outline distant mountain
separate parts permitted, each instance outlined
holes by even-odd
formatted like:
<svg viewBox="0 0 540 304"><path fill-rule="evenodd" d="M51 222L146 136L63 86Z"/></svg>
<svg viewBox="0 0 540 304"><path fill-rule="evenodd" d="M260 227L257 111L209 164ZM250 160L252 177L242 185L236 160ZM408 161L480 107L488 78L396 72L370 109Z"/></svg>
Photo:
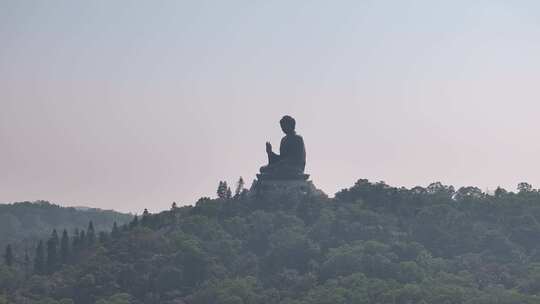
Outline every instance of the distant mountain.
<svg viewBox="0 0 540 304"><path fill-rule="evenodd" d="M54 234L31 262L0 265L0 303L55 304L345 304L353 303L417 304L536 304L540 303L540 192L522 183L517 194L499 188L491 195L473 186L458 189L438 183L410 189L360 179L355 185L336 194L334 198L307 192L290 192L261 195L250 192L218 199L202 198L195 205L176 208L156 214L145 213L128 224L98 235L91 229L60 242Z"/></svg>
<svg viewBox="0 0 540 304"><path fill-rule="evenodd" d="M120 225L132 219L133 215L120 213L115 211L84 207L62 207L58 205L52 204L47 201L37 201L35 202L19 202L8 204L0 204L0 248L4 248L8 244L13 244L16 250L21 250L25 247L33 248L36 240L48 237L53 229L57 229L60 234L64 228L71 232L75 229L86 229L90 220L93 222L96 231L109 231L115 221Z"/></svg>

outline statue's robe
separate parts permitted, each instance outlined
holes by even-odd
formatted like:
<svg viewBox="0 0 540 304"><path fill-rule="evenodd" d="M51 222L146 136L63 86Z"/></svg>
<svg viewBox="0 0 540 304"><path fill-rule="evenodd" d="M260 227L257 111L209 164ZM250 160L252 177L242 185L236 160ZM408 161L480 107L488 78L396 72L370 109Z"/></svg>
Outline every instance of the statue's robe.
<svg viewBox="0 0 540 304"><path fill-rule="evenodd" d="M279 155L273 152L268 153L268 165L261 168L261 173L266 174L283 176L300 175L304 173L306 158L305 146L303 139L300 135L294 134L289 134L282 138L280 145L280 153Z"/></svg>

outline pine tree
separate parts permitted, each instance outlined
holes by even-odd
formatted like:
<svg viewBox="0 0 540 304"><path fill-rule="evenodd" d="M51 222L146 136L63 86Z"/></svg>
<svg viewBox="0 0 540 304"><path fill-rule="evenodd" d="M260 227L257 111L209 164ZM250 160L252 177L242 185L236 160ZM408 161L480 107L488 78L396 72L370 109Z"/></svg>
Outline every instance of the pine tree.
<svg viewBox="0 0 540 304"><path fill-rule="evenodd" d="M141 221L141 225L144 226L148 226L150 217L150 213L149 213L148 209L145 208L143 212L143 213Z"/></svg>
<svg viewBox="0 0 540 304"><path fill-rule="evenodd" d="M85 230L81 230L79 238L79 250L86 247L87 245L87 239L86 235Z"/></svg>
<svg viewBox="0 0 540 304"><path fill-rule="evenodd" d="M13 266L14 257L13 254L12 248L10 244L9 243L6 247L4 257L5 265L9 267Z"/></svg>
<svg viewBox="0 0 540 304"><path fill-rule="evenodd" d="M92 221L90 221L88 225L88 227L86 235L88 245L91 246L95 243L96 236L95 233L94 226Z"/></svg>
<svg viewBox="0 0 540 304"><path fill-rule="evenodd" d="M74 232L74 234L72 238L72 249L75 253L76 252L80 249L80 234L79 229L76 228Z"/></svg>
<svg viewBox="0 0 540 304"><path fill-rule="evenodd" d="M120 233L116 222L115 223L114 221L113 226L111 233L111 237L113 238L115 238L119 237Z"/></svg>
<svg viewBox="0 0 540 304"><path fill-rule="evenodd" d="M138 218L138 217L136 214L135 216L131 222L130 221L129 227L132 228L137 227L139 223Z"/></svg>
<svg viewBox="0 0 540 304"><path fill-rule="evenodd" d="M226 199L227 197L227 193L228 187L226 181L220 181L219 184L217 191L217 194L218 198L222 199Z"/></svg>
<svg viewBox="0 0 540 304"><path fill-rule="evenodd" d="M52 241L55 242L55 245L58 246L60 242L58 234L56 229L53 229L51 237Z"/></svg>
<svg viewBox="0 0 540 304"><path fill-rule="evenodd" d="M222 198L222 197L223 181L220 181L216 192L218 198Z"/></svg>
<svg viewBox="0 0 540 304"><path fill-rule="evenodd" d="M44 248L43 241L40 240L36 249L36 253L34 259L34 272L37 274L44 274L45 272L45 253Z"/></svg>
<svg viewBox="0 0 540 304"><path fill-rule="evenodd" d="M232 192L230 187L227 187L226 196L227 199L231 199L232 197Z"/></svg>
<svg viewBox="0 0 540 304"><path fill-rule="evenodd" d="M68 262L69 254L69 238L68 233L66 229L64 229L62 235L60 249L61 257L61 261L62 263L66 263Z"/></svg>
<svg viewBox="0 0 540 304"><path fill-rule="evenodd" d="M50 273L54 272L57 268L59 260L58 257L58 252L59 238L56 229L53 229L50 239L47 242L47 247L46 270Z"/></svg>
<svg viewBox="0 0 540 304"><path fill-rule="evenodd" d="M25 278L28 279L30 275L30 258L28 253L28 249L26 248L25 247L24 264L24 270Z"/></svg>
<svg viewBox="0 0 540 304"><path fill-rule="evenodd" d="M241 177L239 177L239 179L237 183L237 186L235 190L235 196L236 198L240 196L242 193L244 189L245 184L243 178Z"/></svg>
<svg viewBox="0 0 540 304"><path fill-rule="evenodd" d="M58 261L57 243L53 237L51 237L47 242L47 249L46 270L48 273L52 273L57 269Z"/></svg>

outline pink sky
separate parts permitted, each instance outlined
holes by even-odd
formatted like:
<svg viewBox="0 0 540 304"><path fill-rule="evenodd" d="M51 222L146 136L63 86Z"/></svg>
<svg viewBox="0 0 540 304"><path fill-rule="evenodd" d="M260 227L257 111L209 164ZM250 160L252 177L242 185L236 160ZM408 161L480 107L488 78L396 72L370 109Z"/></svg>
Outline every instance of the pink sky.
<svg viewBox="0 0 540 304"><path fill-rule="evenodd" d="M219 180L235 181L240 175L250 182L265 161L264 142L270 140L277 148L281 135L278 122L283 114L293 115L307 145L307 172L317 186L330 194L352 185L357 179L383 180L392 185L412 187L438 181L456 186L475 185L485 190L503 186L512 191L518 182L527 181L540 188L540 144L535 135L540 128L540 55L540 4L536 1L453 1L443 4L432 1L187 1L133 2L129 1L45 2L7 0L0 5L0 202L43 199L65 205L82 205L136 212L146 208L156 211L168 208L173 201L189 205L202 196L214 196Z"/></svg>

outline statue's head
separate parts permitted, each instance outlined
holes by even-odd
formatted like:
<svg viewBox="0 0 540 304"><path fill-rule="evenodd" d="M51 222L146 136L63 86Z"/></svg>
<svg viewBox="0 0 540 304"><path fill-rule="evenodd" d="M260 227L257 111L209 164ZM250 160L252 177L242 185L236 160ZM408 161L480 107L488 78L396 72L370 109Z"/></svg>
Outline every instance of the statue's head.
<svg viewBox="0 0 540 304"><path fill-rule="evenodd" d="M285 134L293 134L295 130L295 123L296 125L295 119L290 116L286 115L285 117L284 115L280 121L280 124L282 129Z"/></svg>

